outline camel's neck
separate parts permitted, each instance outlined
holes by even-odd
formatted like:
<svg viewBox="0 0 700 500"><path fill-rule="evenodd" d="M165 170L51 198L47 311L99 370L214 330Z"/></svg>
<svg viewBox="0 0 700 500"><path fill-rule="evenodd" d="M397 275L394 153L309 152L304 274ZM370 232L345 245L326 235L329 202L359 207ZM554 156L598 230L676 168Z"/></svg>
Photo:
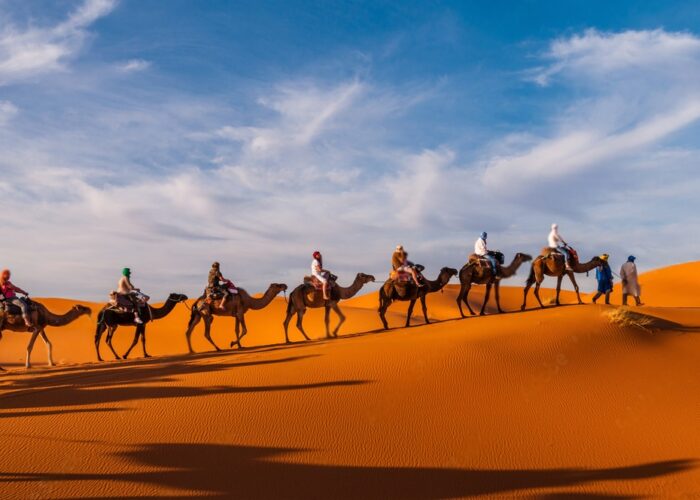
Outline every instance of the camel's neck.
<svg viewBox="0 0 700 500"><path fill-rule="evenodd" d="M524 261L521 256L517 255L519 256L515 256L513 260L509 266L503 267L501 269L501 277L506 278L513 276L517 271Z"/></svg>
<svg viewBox="0 0 700 500"><path fill-rule="evenodd" d="M340 299L344 300L349 299L355 296L362 288L364 285L359 275L349 287L343 287L338 285L338 292Z"/></svg>
<svg viewBox="0 0 700 500"><path fill-rule="evenodd" d="M258 298L253 297L243 290L238 289L240 294L241 294L245 304L252 310L258 310L266 307L276 297L279 292L272 286L270 286L263 295L262 297Z"/></svg>
<svg viewBox="0 0 700 500"><path fill-rule="evenodd" d="M434 280L426 280L426 286L429 292L433 292L441 290L449 281L449 276L441 274Z"/></svg>
<svg viewBox="0 0 700 500"><path fill-rule="evenodd" d="M174 309L177 304L177 302L173 300L168 299L161 307L151 307L151 312L153 320L161 319L167 316Z"/></svg>
<svg viewBox="0 0 700 500"><path fill-rule="evenodd" d="M598 266L598 262L593 260L590 261L585 263L579 263L575 265L573 269L576 273L580 273L587 272L594 269Z"/></svg>
<svg viewBox="0 0 700 500"><path fill-rule="evenodd" d="M65 314L59 315L52 313L46 309L46 320L48 326L58 327L65 326L73 322L86 313L76 308L73 308Z"/></svg>

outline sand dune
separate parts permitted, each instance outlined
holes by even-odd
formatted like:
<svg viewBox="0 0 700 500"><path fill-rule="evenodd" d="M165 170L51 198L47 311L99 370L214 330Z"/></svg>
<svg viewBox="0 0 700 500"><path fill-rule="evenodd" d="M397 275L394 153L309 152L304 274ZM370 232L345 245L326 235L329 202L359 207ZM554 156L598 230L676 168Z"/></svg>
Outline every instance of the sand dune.
<svg viewBox="0 0 700 500"><path fill-rule="evenodd" d="M429 297L430 317L437 323L423 326L420 313L415 314L414 328L379 331L375 293L359 297L342 305L349 317L338 340L324 340L321 311L308 313L304 324L318 341L282 346L283 297L266 310L250 312L247 350L185 355L184 329L190 311L180 305L170 317L149 327L148 346L155 359L96 363L93 343L94 319L83 318L70 327L50 331L59 368L43 368L44 346L37 343L34 370L26 373L21 367L27 335L7 333L0 344L0 365L12 369L0 378L0 424L5 452L0 457L1 498L147 497L200 496L255 498L439 498L485 496L628 498L639 496L700 496L700 378L697 374L700 343L700 302L693 282L700 277L700 262L643 274L644 299L650 306L633 310L651 321L645 328L619 325L608 314L616 309L604 306L570 306L457 320L456 285ZM213 337L221 347L232 339L233 320L217 318ZM520 308L522 289L503 287L502 302L507 311ZM406 304L394 304L388 318L394 327L402 326ZM133 333L127 327L115 335L119 353L125 351ZM55 299L43 301L53 310L64 312L73 302ZM194 336L197 351L210 351L199 329ZM471 290L474 304L481 303L481 286ZM575 302L567 292L564 302Z"/></svg>

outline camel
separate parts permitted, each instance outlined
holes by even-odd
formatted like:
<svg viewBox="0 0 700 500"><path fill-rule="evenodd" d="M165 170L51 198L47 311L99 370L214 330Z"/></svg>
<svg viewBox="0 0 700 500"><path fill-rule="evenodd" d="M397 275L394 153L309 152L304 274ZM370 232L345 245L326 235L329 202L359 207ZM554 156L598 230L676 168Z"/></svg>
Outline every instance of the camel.
<svg viewBox="0 0 700 500"><path fill-rule="evenodd" d="M580 263L576 254L572 254L571 261L571 270L566 270L564 255L560 253L551 251L553 249L545 248L540 256L537 257L532 263L531 270L524 289L524 295L521 310L525 310L529 289L535 284L534 294L541 308L545 307L542 302L539 295L539 290L545 276L550 276L557 277L556 298L555 305L560 306L560 298L561 284L564 276L568 276L573 284L579 304L583 304L579 292L579 288L576 282L574 274L587 272L596 268L602 261L599 257L595 256L588 262L584 263Z"/></svg>
<svg viewBox="0 0 700 500"><path fill-rule="evenodd" d="M387 280L379 291L379 315L385 329L389 329L385 314L392 302L397 301L410 301L407 314L406 323L406 327L409 327L414 306L417 300L420 300L426 324L430 323L427 312L426 298L427 294L442 290L452 277L459 272L455 269L443 266L436 280L432 281L428 280L424 280L424 286L420 287L416 286L412 281L398 286L403 289L403 293L397 290L396 283L391 279Z"/></svg>
<svg viewBox="0 0 700 500"><path fill-rule="evenodd" d="M215 316L230 316L236 318L235 330L236 338L231 342L230 347L236 345L242 349L241 340L248 332L245 320L245 313L249 310L259 310L268 306L279 293L287 290L287 285L272 283L261 298L252 297L243 288L238 288L238 293L227 299L222 309L205 301L206 295L201 296L193 305L191 314L186 333L186 338L190 354L194 353L191 343L191 333L200 321L204 319L205 331L204 336L217 351L221 350L211 338L211 325Z"/></svg>
<svg viewBox="0 0 700 500"><path fill-rule="evenodd" d="M459 273L459 277L461 285L460 291L457 297L457 302L461 316L466 318L462 308L462 301L466 305L471 315L475 314L468 301L468 295L472 284L485 284L486 287L484 300L479 315L484 315L486 306L490 297L491 288L494 287L495 298L498 312L503 313L500 303L500 283L501 279L509 278L515 275L519 267L524 263L533 260L530 255L522 253L517 253L509 266L501 266L499 280L494 275L490 265L479 265L479 263L471 260L467 264L463 266Z"/></svg>
<svg viewBox="0 0 700 500"><path fill-rule="evenodd" d="M285 332L285 342L290 344L288 333L288 326L292 317L296 314L297 318L296 325L306 340L310 340L303 328L303 317L307 308L325 308L325 325L327 338L336 338L341 325L345 322L346 318L338 306L338 301L352 298L360 291L365 284L376 281L374 276L362 273L358 273L354 281L348 288L335 284L331 289L330 300L324 300L321 290L315 290L312 285L303 284L294 289L290 295L285 319L283 324ZM339 318L339 322L331 334L330 329L330 313L332 309Z"/></svg>
<svg viewBox="0 0 700 500"><path fill-rule="evenodd" d="M116 359L120 359L112 344L112 337L119 326L136 326L134 340L122 359L127 359L129 354L136 345L140 337L141 339L144 357L150 357L146 350L146 341L145 336L147 323L164 318L173 310L178 303L183 302L187 300L187 296L182 294L172 292L161 307L154 307L147 305L148 316L142 315L145 323L137 325L134 320L134 313L115 309L108 305L102 308L98 315L95 337L95 345L98 361L103 361L100 354L99 345L103 333L107 331L106 342Z"/></svg>
<svg viewBox="0 0 700 500"><path fill-rule="evenodd" d="M32 302L30 318L33 327L27 327L24 320L18 309L16 314L4 312L0 312L0 340L2 337L2 330L6 330L16 332L27 332L32 334L28 344L27 349L25 367L31 369L31 354L37 337L40 335L46 346L48 356L48 366L54 366L52 354L52 344L45 332L46 326L57 327L66 326L84 315L90 315L92 311L88 307L81 305L76 305L72 307L70 311L62 315L58 315L51 312L43 305L37 302Z"/></svg>

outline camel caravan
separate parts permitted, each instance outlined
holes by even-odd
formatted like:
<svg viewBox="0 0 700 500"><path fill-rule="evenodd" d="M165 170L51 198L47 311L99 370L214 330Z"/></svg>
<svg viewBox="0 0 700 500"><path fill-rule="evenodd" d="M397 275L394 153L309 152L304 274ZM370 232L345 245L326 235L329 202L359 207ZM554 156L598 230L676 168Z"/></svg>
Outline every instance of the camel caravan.
<svg viewBox="0 0 700 500"><path fill-rule="evenodd" d="M474 250L460 270L444 266L434 281L423 277L424 266L409 261L407 251L400 245L393 251L389 276L379 290L378 314L384 329L389 328L385 313L395 301L408 302L405 326L409 327L416 302L420 301L425 324L430 323L426 299L428 294L441 291L455 275L459 277L460 286L456 301L460 315L464 318L463 304L472 316L476 314L468 300L469 292L473 284L485 285L485 292L479 315L484 315L493 289L497 312L502 314L499 292L500 282L515 275L523 264L530 262L530 270L524 289L521 310L525 310L529 291L534 286L534 295L540 307L545 307L538 293L545 276L557 278L555 303L558 307L562 281L567 276L574 287L579 304L583 304L575 275L595 270L599 287L593 301L604 295L608 304L612 287L612 274L606 253L581 263L577 251L567 244L559 233L557 224L553 224L548 237L548 244L535 259L524 253L517 253L507 266L503 253L488 249L486 232L481 233L474 246ZM110 301L98 312L94 340L97 359L103 361L100 351L101 339L106 332L105 342L115 359L121 359L111 342L119 326L135 327L133 341L121 358L127 359L140 340L144 357L150 357L146 349L146 330L148 324L166 317L182 302L191 312L185 333L189 353L194 353L190 337L201 322L204 326L204 337L216 351L222 350L211 337L211 326L215 317L232 317L235 322L235 336L228 347L243 349L242 339L248 334L245 317L247 311L264 309L281 293L287 293L287 284L272 283L260 297L254 297L222 275L219 262L213 262L205 290L190 306L186 295L172 292L160 307L149 305L150 298L131 282L131 269L124 267L116 289L109 294ZM306 341L311 340L304 330L303 319L308 308L323 308L326 338L336 338L346 318L338 303L354 297L369 283L375 282L375 276L360 272L349 286L340 286L337 277L324 267L322 254L318 250L312 254L310 273L290 294L283 323L285 342L290 344L289 324L296 315L296 327ZM4 331L30 333L25 365L31 367L31 353L37 337L41 337L47 348L49 366L53 366L52 345L46 333L45 328L66 326L84 315L91 315L91 309L79 304L63 315L53 313L40 303L29 298L29 294L11 282L11 272L6 269L0 275L0 340ZM641 305L634 255L622 266L623 305L632 294L637 305ZM339 321L331 331L331 310Z"/></svg>

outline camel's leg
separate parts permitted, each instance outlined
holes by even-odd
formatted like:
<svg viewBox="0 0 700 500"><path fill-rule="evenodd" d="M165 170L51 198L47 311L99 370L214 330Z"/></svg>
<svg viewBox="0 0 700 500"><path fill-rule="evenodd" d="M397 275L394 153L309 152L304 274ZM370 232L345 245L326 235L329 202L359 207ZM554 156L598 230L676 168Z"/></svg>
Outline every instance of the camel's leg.
<svg viewBox="0 0 700 500"><path fill-rule="evenodd" d="M0 368L0 372L4 372L5 371L1 366ZM0 341L2 338L2 332L0 329Z"/></svg>
<svg viewBox="0 0 700 500"><path fill-rule="evenodd" d="M325 309L324 314L324 320L327 338L331 338L330 329L329 324L330 326L330 311L331 309L329 305L327 305L323 308Z"/></svg>
<svg viewBox="0 0 700 500"><path fill-rule="evenodd" d="M186 333L186 338L188 349L190 354L194 354L194 351L192 347L191 340L191 336L194 329L199 323L201 321L202 317L198 311L196 312L193 311L193 313L187 328Z"/></svg>
<svg viewBox="0 0 700 500"><path fill-rule="evenodd" d="M117 353L113 346L112 341L113 336L118 327L119 326L116 325L108 327L107 337L106 338L106 342L111 351L116 359L121 359L119 355Z"/></svg>
<svg viewBox="0 0 700 500"><path fill-rule="evenodd" d="M102 362L103 360L100 354L100 341L103 334L106 329L106 325L104 321L105 320L99 321L99 319L96 327L95 340L94 338L96 352L98 361Z"/></svg>
<svg viewBox="0 0 700 500"><path fill-rule="evenodd" d="M578 304L583 304L583 302L580 296L579 289L579 287L576 281L575 276L573 271L571 271L567 273L574 287L577 296Z"/></svg>
<svg viewBox="0 0 700 500"><path fill-rule="evenodd" d="M214 318L210 315L204 318L205 333L204 334L206 340L214 347L217 352L221 350L215 343L211 337L211 325Z"/></svg>
<svg viewBox="0 0 700 500"><path fill-rule="evenodd" d="M500 304L500 280L496 280L494 287L494 290L497 307L498 313L502 313L504 312Z"/></svg>
<svg viewBox="0 0 700 500"><path fill-rule="evenodd" d="M383 296L383 292L380 292L380 303L378 311L384 329L387 330L388 328L388 323L385 316L387 310L391 302L391 300Z"/></svg>
<svg viewBox="0 0 700 500"><path fill-rule="evenodd" d="M140 325L141 330L142 328L141 335L141 340L143 353L145 358L150 358L151 356L147 353L146 348L146 330L145 325Z"/></svg>
<svg viewBox="0 0 700 500"><path fill-rule="evenodd" d="M137 345L139 339L140 333L140 327L137 327L135 331L134 337L133 341L131 345L122 358L126 360L134 347Z"/></svg>
<svg viewBox="0 0 700 500"><path fill-rule="evenodd" d="M346 317L342 312L337 302L334 302L331 307L336 314L339 318L339 321L336 327L333 332L332 336L336 338L338 337L338 333L340 329L342 324L346 321Z"/></svg>
<svg viewBox="0 0 700 500"><path fill-rule="evenodd" d="M237 345L239 349L242 349L241 339L246 335L247 331L247 326L246 326L244 313L240 312L236 312L236 322L235 331L236 339L230 343L231 348L235 345Z"/></svg>
<svg viewBox="0 0 700 500"><path fill-rule="evenodd" d="M33 350L34 344L39 334L39 330L36 328L32 330L32 335L28 344L27 349L25 367L27 369L31 368L31 363L30 359L32 350Z"/></svg>
<svg viewBox="0 0 700 500"><path fill-rule="evenodd" d="M484 297L484 299L479 315L482 316L485 314L485 309L487 304L490 297L491 290L492 286L492 282L488 282L487 284L486 282L486 287Z"/></svg>
<svg viewBox="0 0 700 500"><path fill-rule="evenodd" d="M240 332L241 326L240 321L237 314L236 313L235 320L235 338L230 344L230 348L234 348L232 347L237 344L240 349Z"/></svg>
<svg viewBox="0 0 700 500"><path fill-rule="evenodd" d="M303 328L303 317L305 313L305 309L299 309L297 312L297 320L296 324L297 328L302 334L307 341L310 340L310 339L305 332Z"/></svg>
<svg viewBox="0 0 700 500"><path fill-rule="evenodd" d="M521 311L524 311L526 308L528 292L532 286L532 283L527 282L524 288L523 298L523 302L521 306Z"/></svg>
<svg viewBox="0 0 700 500"><path fill-rule="evenodd" d="M465 287L464 284L461 284L460 290L457 296L456 300L460 314L462 318L466 318L462 308L462 303L464 296Z"/></svg>
<svg viewBox="0 0 700 500"><path fill-rule="evenodd" d="M289 343L288 328L290 322L292 317L295 313L293 308L289 307L287 311L287 314L283 323L285 335L285 343Z"/></svg>
<svg viewBox="0 0 700 500"><path fill-rule="evenodd" d="M239 348L242 348L241 342L242 338L246 336L248 332L247 326L245 318L245 313L241 311L240 315L241 333L239 338L238 341Z"/></svg>
<svg viewBox="0 0 700 500"><path fill-rule="evenodd" d="M410 323L416 301L416 299L412 299L410 302L407 313L406 323L405 326L408 327L410 326Z"/></svg>
<svg viewBox="0 0 700 500"><path fill-rule="evenodd" d="M430 324L430 321L428 317L426 295L421 295L420 300L425 321L426 324Z"/></svg>
<svg viewBox="0 0 700 500"><path fill-rule="evenodd" d="M558 307L560 304L560 296L562 280L563 280L563 275L561 275L557 277L556 295L555 302L555 303Z"/></svg>
<svg viewBox="0 0 700 500"><path fill-rule="evenodd" d="M461 299L464 303L472 316L475 314L469 303L468 298L471 287L471 279L467 283L463 284L460 291ZM462 317L466 317L462 312L461 303L460 305L460 313L462 313ZM460 299L458 297L458 304Z"/></svg>
<svg viewBox="0 0 700 500"><path fill-rule="evenodd" d="M44 330L43 329L40 331L40 335L46 346L47 350L48 365L52 367L55 364L53 359L52 352L52 344L48 337L47 336Z"/></svg>
<svg viewBox="0 0 700 500"><path fill-rule="evenodd" d="M545 307L540 298L539 292L541 284L539 281L535 283L534 294L538 302L540 307L543 308Z"/></svg>

